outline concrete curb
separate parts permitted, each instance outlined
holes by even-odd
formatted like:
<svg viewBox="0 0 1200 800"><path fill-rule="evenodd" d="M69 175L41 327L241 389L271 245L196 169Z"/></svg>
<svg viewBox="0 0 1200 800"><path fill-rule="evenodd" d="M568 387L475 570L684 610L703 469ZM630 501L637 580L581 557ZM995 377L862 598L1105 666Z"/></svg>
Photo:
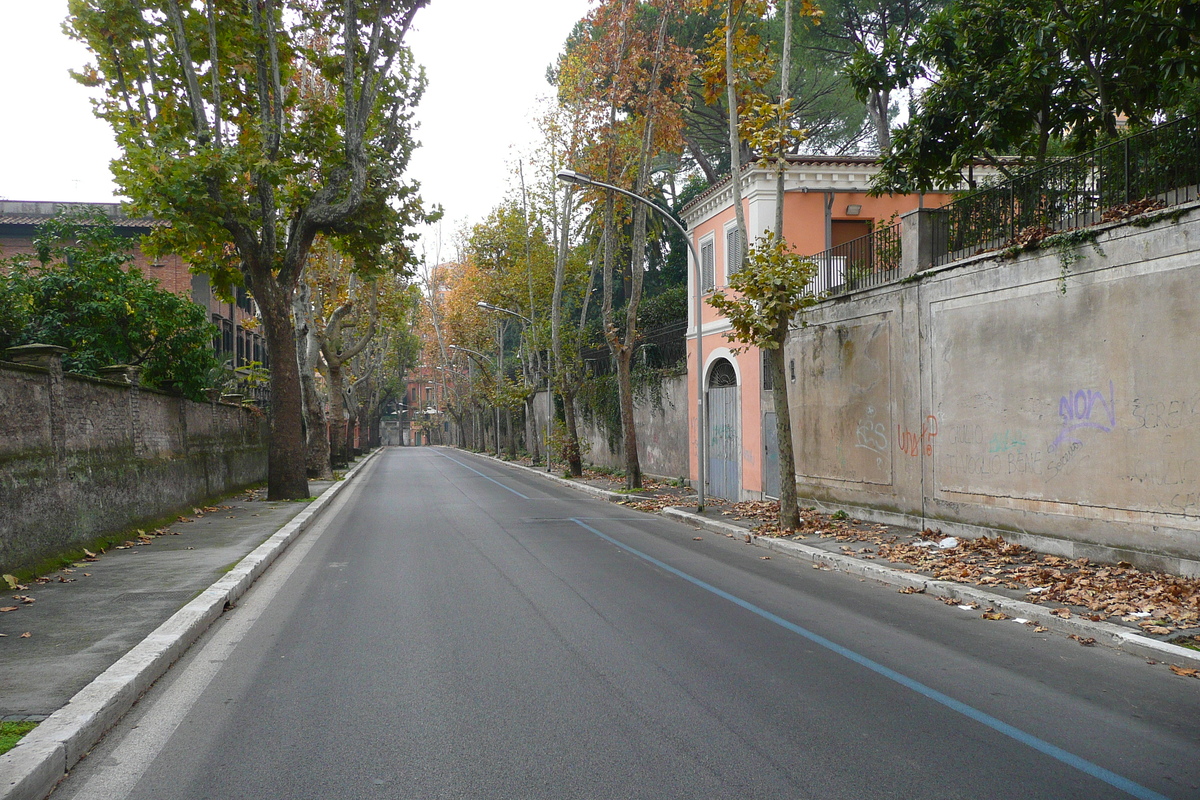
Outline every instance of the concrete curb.
<svg viewBox="0 0 1200 800"><path fill-rule="evenodd" d="M566 479L552 473L533 467L507 461L483 454L475 454L481 455L503 465L535 474L540 477L604 499L610 502L616 503L636 497L636 495L626 494L607 490L574 480Z"/></svg>
<svg viewBox="0 0 1200 800"><path fill-rule="evenodd" d="M376 449L338 481L207 589L194 598L33 730L14 748L0 757L0 800L43 800L77 761L116 723L151 685L198 639L229 605L233 605L287 547L316 521L317 517L368 463L382 450Z"/></svg>
<svg viewBox="0 0 1200 800"><path fill-rule="evenodd" d="M913 589L1001 610L1013 616L1031 620L1057 633L1095 639L1099 643L1142 657L1184 666L1200 668L1200 652L1145 637L1118 625L1075 617L1064 619L1053 614L1047 607L995 594L975 586L939 580L823 550L785 539L757 536L744 528L708 518L677 508L667 508L661 512L663 516L681 521L692 526L742 538L749 535L750 543L815 564L871 579L886 585Z"/></svg>
<svg viewBox="0 0 1200 800"><path fill-rule="evenodd" d="M500 459L486 453L476 453L471 451L473 455L480 456L509 467L533 473L543 478L549 479L562 485L600 497L610 502L619 503L629 500L635 500L639 495L631 493L617 492L607 490L574 480L563 478L543 469ZM676 479L648 473L643 473L643 477L664 481L671 481Z"/></svg>

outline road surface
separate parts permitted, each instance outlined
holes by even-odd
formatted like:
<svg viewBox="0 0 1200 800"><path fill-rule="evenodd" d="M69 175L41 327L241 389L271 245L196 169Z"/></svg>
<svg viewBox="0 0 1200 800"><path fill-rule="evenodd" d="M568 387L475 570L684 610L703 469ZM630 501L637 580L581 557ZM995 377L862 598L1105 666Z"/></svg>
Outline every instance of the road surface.
<svg viewBox="0 0 1200 800"><path fill-rule="evenodd" d="M465 452L438 448L390 448L374 461L332 508L78 766L54 794L54 800L167 800L295 798L554 798L789 798L1200 798L1200 681L1176 677L1133 656L1047 634L834 573L726 538L598 500Z"/></svg>

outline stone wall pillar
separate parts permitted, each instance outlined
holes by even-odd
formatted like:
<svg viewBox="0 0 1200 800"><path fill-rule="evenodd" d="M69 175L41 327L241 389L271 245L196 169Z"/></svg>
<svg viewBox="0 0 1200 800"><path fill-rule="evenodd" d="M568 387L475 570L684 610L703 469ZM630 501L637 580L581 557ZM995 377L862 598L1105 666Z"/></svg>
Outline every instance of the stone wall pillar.
<svg viewBox="0 0 1200 800"><path fill-rule="evenodd" d="M66 430L65 392L63 382L62 356L68 351L65 347L43 344L31 344L6 349L8 361L46 369L47 375L47 410L52 448L54 455L55 466L61 478L65 477L67 435Z"/></svg>
<svg viewBox="0 0 1200 800"><path fill-rule="evenodd" d="M140 367L125 365L114 365L100 368L101 377L129 385L128 401L131 442L135 456L142 456L146 453L145 437L140 418Z"/></svg>
<svg viewBox="0 0 1200 800"><path fill-rule="evenodd" d="M935 227L940 217L938 209L926 209L922 208L911 211L901 215L901 275L907 277L933 266Z"/></svg>

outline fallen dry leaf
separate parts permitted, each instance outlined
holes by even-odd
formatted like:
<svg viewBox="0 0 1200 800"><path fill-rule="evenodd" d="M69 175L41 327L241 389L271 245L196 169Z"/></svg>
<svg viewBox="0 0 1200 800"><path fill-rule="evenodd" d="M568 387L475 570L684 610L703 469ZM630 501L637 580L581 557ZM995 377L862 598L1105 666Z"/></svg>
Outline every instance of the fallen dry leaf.
<svg viewBox="0 0 1200 800"><path fill-rule="evenodd" d="M1075 634L1072 634L1067 637L1076 641L1083 646L1094 646L1096 641L1093 637L1081 637Z"/></svg>
<svg viewBox="0 0 1200 800"><path fill-rule="evenodd" d="M1034 632L1041 633L1046 632L1050 629L1044 626L1038 625L1034 627Z"/></svg>
<svg viewBox="0 0 1200 800"><path fill-rule="evenodd" d="M14 575L8 574L3 574L3 579L8 585L9 590L21 590L27 587L20 585Z"/></svg>
<svg viewBox="0 0 1200 800"><path fill-rule="evenodd" d="M1167 635L1173 632L1172 628L1160 626L1150 626L1142 630L1147 633L1153 635Z"/></svg>
<svg viewBox="0 0 1200 800"><path fill-rule="evenodd" d="M925 587L920 587L906 586L906 587L899 589L897 593L908 594L917 594L925 592Z"/></svg>
<svg viewBox="0 0 1200 800"><path fill-rule="evenodd" d="M982 618L988 620L1002 620L1010 618L1006 613L998 611L987 611L982 614Z"/></svg>
<svg viewBox="0 0 1200 800"><path fill-rule="evenodd" d="M1169 668L1175 674L1186 677L1200 678L1200 670L1193 668L1185 668L1174 665L1170 665Z"/></svg>
<svg viewBox="0 0 1200 800"><path fill-rule="evenodd" d="M31 638L32 633L27 631L20 634L19 638Z"/></svg>
<svg viewBox="0 0 1200 800"><path fill-rule="evenodd" d="M693 541L702 541L704 537L698 536L695 537L693 537Z"/></svg>
<svg viewBox="0 0 1200 800"><path fill-rule="evenodd" d="M770 560L771 558L771 556L759 556L760 560Z"/></svg>
<svg viewBox="0 0 1200 800"><path fill-rule="evenodd" d="M801 531L837 541L850 556L867 559L872 549L879 558L938 579L1027 591L1029 603L1070 605L1055 612L1062 618L1081 616L1097 622L1120 616L1128 623L1151 615L1159 626L1181 628L1200 628L1200 579L1140 570L1125 562L1114 564L1092 564L1088 559L1043 555L998 537L959 540L958 547L945 550L927 545L942 538L941 532L929 528L917 535L877 525L857 526L848 521L837 521L811 510L802 513ZM776 535L766 515L776 513L778 507L736 503L733 508L744 517L757 516L764 521L755 533ZM865 543L872 546L855 552L852 543Z"/></svg>
<svg viewBox="0 0 1200 800"><path fill-rule="evenodd" d="M0 613L4 613L19 610L19 606L8 606L4 607L0 607Z"/></svg>

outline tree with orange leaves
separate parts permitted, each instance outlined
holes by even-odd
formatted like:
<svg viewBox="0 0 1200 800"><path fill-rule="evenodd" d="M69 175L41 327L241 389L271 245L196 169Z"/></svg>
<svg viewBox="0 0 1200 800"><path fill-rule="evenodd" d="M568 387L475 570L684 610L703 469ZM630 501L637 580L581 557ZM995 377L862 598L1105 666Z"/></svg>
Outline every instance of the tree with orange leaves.
<svg viewBox="0 0 1200 800"><path fill-rule="evenodd" d="M579 108L581 117L590 123L590 140L574 169L639 194L647 191L655 155L679 151L681 147L686 80L694 65L693 55L667 37L667 24L684 12L685 0L604 0L584 21L584 38L568 51L559 76L560 99ZM617 366L627 489L640 488L642 482L633 412L632 363L638 337L637 314L645 265L646 207L638 203L631 209L608 191L603 195L602 236L603 333ZM628 244L630 288L623 326L615 323L612 303L615 266L621 244L618 240L618 215L631 218L632 231ZM597 203L596 192L584 197Z"/></svg>

